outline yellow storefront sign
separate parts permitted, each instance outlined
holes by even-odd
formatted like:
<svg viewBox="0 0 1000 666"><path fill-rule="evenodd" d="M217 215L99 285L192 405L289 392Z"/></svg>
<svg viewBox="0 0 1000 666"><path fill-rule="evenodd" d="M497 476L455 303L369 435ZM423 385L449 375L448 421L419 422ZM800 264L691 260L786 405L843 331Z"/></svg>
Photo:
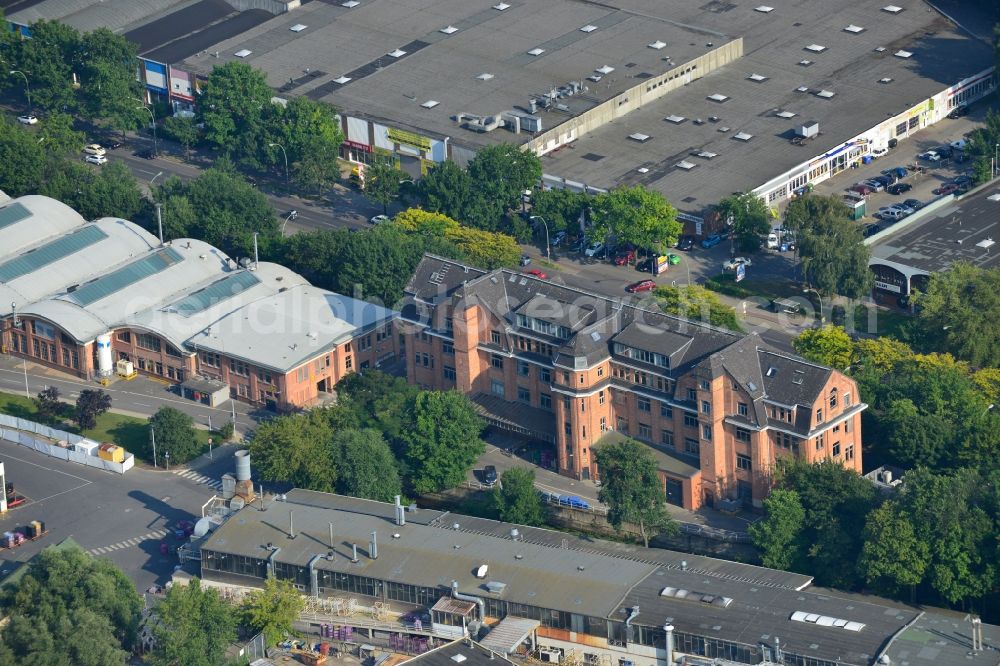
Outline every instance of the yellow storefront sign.
<svg viewBox="0 0 1000 666"><path fill-rule="evenodd" d="M387 128L387 136L389 140L399 144L411 146L418 148L424 151L429 151L431 148L431 139L412 132L391 128Z"/></svg>

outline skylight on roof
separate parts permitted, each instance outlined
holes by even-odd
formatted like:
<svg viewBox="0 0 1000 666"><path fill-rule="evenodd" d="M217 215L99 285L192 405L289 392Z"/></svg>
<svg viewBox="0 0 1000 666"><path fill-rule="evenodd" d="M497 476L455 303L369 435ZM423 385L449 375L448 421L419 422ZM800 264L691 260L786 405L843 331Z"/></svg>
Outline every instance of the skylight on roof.
<svg viewBox="0 0 1000 666"><path fill-rule="evenodd" d="M463 654L459 653L452 656L451 659L457 663L461 663L465 661L467 659Z"/></svg>
<svg viewBox="0 0 1000 666"><path fill-rule="evenodd" d="M747 77L749 81L750 80L758 83L766 81L769 77L755 73L753 73Z"/></svg>
<svg viewBox="0 0 1000 666"><path fill-rule="evenodd" d="M642 143L648 141L651 137L648 135L636 132L638 133L629 134L628 138L637 142Z"/></svg>
<svg viewBox="0 0 1000 666"><path fill-rule="evenodd" d="M458 28L451 25L449 25L439 30L439 32L450 35L458 31Z"/></svg>
<svg viewBox="0 0 1000 666"><path fill-rule="evenodd" d="M615 68L607 65L604 65L599 68L595 69L595 71L605 75L609 74L615 70Z"/></svg>
<svg viewBox="0 0 1000 666"><path fill-rule="evenodd" d="M245 58L252 54L252 51L248 49L243 49L234 53L235 56L241 58Z"/></svg>
<svg viewBox="0 0 1000 666"><path fill-rule="evenodd" d="M813 61L807 59L803 59L798 62L799 65L807 67L812 65Z"/></svg>
<svg viewBox="0 0 1000 666"><path fill-rule="evenodd" d="M755 11L762 13L771 13L774 9L772 6L762 5L754 8Z"/></svg>
<svg viewBox="0 0 1000 666"><path fill-rule="evenodd" d="M667 117L666 116L665 120L675 124L679 124L685 121L687 119L684 117L675 115L671 115Z"/></svg>
<svg viewBox="0 0 1000 666"><path fill-rule="evenodd" d="M905 59L910 58L914 53L904 50L900 50L896 52L895 51L894 56L899 57Z"/></svg>
<svg viewBox="0 0 1000 666"><path fill-rule="evenodd" d="M897 14L903 10L903 8L892 4L882 7L882 11L893 14Z"/></svg>
<svg viewBox="0 0 1000 666"><path fill-rule="evenodd" d="M856 34L863 32L865 29L864 27L851 24L844 28L844 31Z"/></svg>
<svg viewBox="0 0 1000 666"><path fill-rule="evenodd" d="M398 48L386 54L394 58L399 58L407 54L401 49Z"/></svg>
<svg viewBox="0 0 1000 666"><path fill-rule="evenodd" d="M816 92L816 96L826 99L829 99L835 96L836 93L831 91L825 90L821 90Z"/></svg>
<svg viewBox="0 0 1000 666"><path fill-rule="evenodd" d="M796 87L796 92L805 93L809 91L809 88L806 86L801 86L797 88Z"/></svg>
<svg viewBox="0 0 1000 666"><path fill-rule="evenodd" d="M594 31L597 30L597 26L592 25L588 24L580 28L581 33L582 32L589 33Z"/></svg>
<svg viewBox="0 0 1000 666"><path fill-rule="evenodd" d="M739 132L733 136L734 139L739 140L745 142L749 142L753 137L753 135L748 133L743 132Z"/></svg>
<svg viewBox="0 0 1000 666"><path fill-rule="evenodd" d="M536 56L540 55L545 52L545 49L539 48L535 48L527 52L529 55Z"/></svg>
<svg viewBox="0 0 1000 666"><path fill-rule="evenodd" d="M666 44L665 42L658 40L654 42L647 45L650 49L659 50L665 48Z"/></svg>
<svg viewBox="0 0 1000 666"><path fill-rule="evenodd" d="M600 333L597 331L591 331L590 335L591 339L595 342L598 342L601 338Z"/></svg>
<svg viewBox="0 0 1000 666"><path fill-rule="evenodd" d="M804 48L812 52L820 53L828 49L827 47L817 44L811 44Z"/></svg>
<svg viewBox="0 0 1000 666"><path fill-rule="evenodd" d="M776 116L781 118L788 119L795 117L797 114L793 112L785 110L783 110L776 112Z"/></svg>
<svg viewBox="0 0 1000 666"><path fill-rule="evenodd" d="M429 100L425 102L420 105L424 108L429 109L436 107L439 103L438 101L434 100Z"/></svg>
<svg viewBox="0 0 1000 666"><path fill-rule="evenodd" d="M501 2L496 5L495 4L492 8L499 11L503 11L507 9L511 6L510 4L503 2Z"/></svg>
<svg viewBox="0 0 1000 666"><path fill-rule="evenodd" d="M334 79L334 82L339 84L342 85L352 80L352 78L345 75L342 75L336 79Z"/></svg>
<svg viewBox="0 0 1000 666"><path fill-rule="evenodd" d="M1000 202L1000 192L987 196L986 198L991 201Z"/></svg>
<svg viewBox="0 0 1000 666"><path fill-rule="evenodd" d="M342 6L346 8L352 8L356 7L360 5L360 2L357 0L348 0L344 2L343 1Z"/></svg>
<svg viewBox="0 0 1000 666"><path fill-rule="evenodd" d="M889 77L886 77L879 79L879 83L884 84L888 84L892 82L893 78Z"/></svg>
<svg viewBox="0 0 1000 666"><path fill-rule="evenodd" d="M490 80L494 78L494 74L486 72L485 72L475 77L479 80L485 81Z"/></svg>
<svg viewBox="0 0 1000 666"><path fill-rule="evenodd" d="M994 240L992 238L988 238L976 243L976 246L985 249L991 248L990 247L995 244Z"/></svg>
<svg viewBox="0 0 1000 666"><path fill-rule="evenodd" d="M728 96L721 94L717 93L709 96L706 98L715 102L722 103L726 102L729 98Z"/></svg>
<svg viewBox="0 0 1000 666"><path fill-rule="evenodd" d="M684 170L690 170L696 167L697 164L688 161L684 160L674 165L677 167Z"/></svg>
<svg viewBox="0 0 1000 666"><path fill-rule="evenodd" d="M717 153L712 152L703 150L696 153L697 156L705 159L710 160L717 156Z"/></svg>
<svg viewBox="0 0 1000 666"><path fill-rule="evenodd" d="M306 29L307 27L306 25L302 24L296 24L288 28L292 31L297 33L302 31Z"/></svg>
<svg viewBox="0 0 1000 666"><path fill-rule="evenodd" d="M886 48L881 46L874 48L875 53L876 52L881 53L886 51Z"/></svg>

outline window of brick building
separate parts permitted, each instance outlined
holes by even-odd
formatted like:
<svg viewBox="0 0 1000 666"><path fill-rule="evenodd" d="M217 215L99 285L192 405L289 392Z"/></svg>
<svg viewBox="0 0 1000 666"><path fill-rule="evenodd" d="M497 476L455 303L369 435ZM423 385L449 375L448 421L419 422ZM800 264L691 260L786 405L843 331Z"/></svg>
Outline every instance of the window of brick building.
<svg viewBox="0 0 1000 666"><path fill-rule="evenodd" d="M501 336L500 332L496 331L491 331L491 342L496 345L501 345Z"/></svg>
<svg viewBox="0 0 1000 666"><path fill-rule="evenodd" d="M517 369L518 375L526 377L530 375L530 367L528 363L522 360L517 360Z"/></svg>
<svg viewBox="0 0 1000 666"><path fill-rule="evenodd" d="M603 390L599 391L599 404L601 405L605 404L605 393Z"/></svg>
<svg viewBox="0 0 1000 666"><path fill-rule="evenodd" d="M710 414L711 412L711 404L707 401L702 400L701 405L701 409L702 413L706 414Z"/></svg>
<svg viewBox="0 0 1000 666"><path fill-rule="evenodd" d="M448 380L455 381L457 377L455 367L443 366L443 375L444 379Z"/></svg>
<svg viewBox="0 0 1000 666"><path fill-rule="evenodd" d="M737 411L738 415L744 417L748 416L748 404L743 402L739 402L737 406Z"/></svg>
<svg viewBox="0 0 1000 666"><path fill-rule="evenodd" d="M673 448L674 444L673 431L664 429L661 432L661 444L668 447Z"/></svg>
<svg viewBox="0 0 1000 666"><path fill-rule="evenodd" d="M639 411L644 412L651 412L651 403L649 399L645 397L637 397L637 407Z"/></svg>
<svg viewBox="0 0 1000 666"><path fill-rule="evenodd" d="M539 395L540 406L545 409L551 410L552 404L551 395L543 393Z"/></svg>
<svg viewBox="0 0 1000 666"><path fill-rule="evenodd" d="M707 425L702 425L702 438L706 440L712 440L712 426L705 424Z"/></svg>
<svg viewBox="0 0 1000 666"><path fill-rule="evenodd" d="M741 428L737 428L735 432L735 436L736 440L742 442L746 443L750 443L751 438L751 434L748 430Z"/></svg>
<svg viewBox="0 0 1000 666"><path fill-rule="evenodd" d="M836 387L831 389L829 400L829 406L831 410L837 406L838 400L838 392Z"/></svg>
<svg viewBox="0 0 1000 666"><path fill-rule="evenodd" d="M752 461L750 457L746 455L740 454L736 455L737 468L743 470L748 471L752 471Z"/></svg>
<svg viewBox="0 0 1000 666"><path fill-rule="evenodd" d="M643 440L650 441L651 439L651 428L649 425L640 423L638 427L638 437Z"/></svg>
<svg viewBox="0 0 1000 666"><path fill-rule="evenodd" d="M673 411L671 406L666 403L662 402L660 404L660 413L661 417L666 418L673 418Z"/></svg>
<svg viewBox="0 0 1000 666"><path fill-rule="evenodd" d="M687 388L687 399L692 402L697 402L697 393L696 389L692 388Z"/></svg>
<svg viewBox="0 0 1000 666"><path fill-rule="evenodd" d="M504 397L505 391L503 382L498 380L492 380L491 385L491 392L495 395L500 397Z"/></svg>
<svg viewBox="0 0 1000 666"><path fill-rule="evenodd" d="M503 358L494 354L491 358L491 364L493 368L499 369L503 369Z"/></svg>
<svg viewBox="0 0 1000 666"><path fill-rule="evenodd" d="M845 460L854 460L854 444L848 444L845 449Z"/></svg>
<svg viewBox="0 0 1000 666"><path fill-rule="evenodd" d="M625 434L628 434L628 422L626 418L618 415L617 420L617 430Z"/></svg>
<svg viewBox="0 0 1000 666"><path fill-rule="evenodd" d="M694 414L685 411L684 416L684 426L692 428L697 428L698 424L697 416Z"/></svg>
<svg viewBox="0 0 1000 666"><path fill-rule="evenodd" d="M601 417L600 420L600 428L601 432L606 432L607 430L607 426L606 417Z"/></svg>
<svg viewBox="0 0 1000 666"><path fill-rule="evenodd" d="M539 371L539 381L547 383L551 383L551 370L542 367Z"/></svg>
<svg viewBox="0 0 1000 666"><path fill-rule="evenodd" d="M530 390L526 388L522 387L518 387L517 392L518 396L518 400L525 403L530 404L531 401Z"/></svg>
<svg viewBox="0 0 1000 666"><path fill-rule="evenodd" d="M690 438L685 438L684 443L684 449L685 453L696 456L700 455L700 445L698 441L694 439Z"/></svg>

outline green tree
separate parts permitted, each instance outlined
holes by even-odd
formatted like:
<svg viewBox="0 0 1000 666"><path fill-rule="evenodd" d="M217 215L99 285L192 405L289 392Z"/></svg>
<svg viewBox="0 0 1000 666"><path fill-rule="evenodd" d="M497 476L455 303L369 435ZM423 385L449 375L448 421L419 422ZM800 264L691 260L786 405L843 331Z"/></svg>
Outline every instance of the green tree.
<svg viewBox="0 0 1000 666"><path fill-rule="evenodd" d="M511 236L502 233L464 227L460 227L446 234L444 239L455 245L465 260L474 265L487 269L517 266L522 252L516 240Z"/></svg>
<svg viewBox="0 0 1000 666"><path fill-rule="evenodd" d="M859 565L867 582L885 593L894 594L904 587L914 587L922 581L930 559L928 544L918 538L909 517L903 514L895 502L889 501L869 514L865 525L864 542Z"/></svg>
<svg viewBox="0 0 1000 666"><path fill-rule="evenodd" d="M831 325L826 325L819 329L814 328L803 330L792 342L793 349L808 360L840 370L844 370L851 364L854 354L854 345L850 337L842 327Z"/></svg>
<svg viewBox="0 0 1000 666"><path fill-rule="evenodd" d="M123 663L134 640L143 604L130 580L108 560L95 560L76 546L47 548L29 563L27 573L15 583L4 588L0 594L0 610L10 618L10 624L0 635L0 644L15 655L14 663L101 666L112 663Z"/></svg>
<svg viewBox="0 0 1000 666"><path fill-rule="evenodd" d="M240 62L230 62L213 68L197 100L197 116L204 123L206 140L223 151L232 153L237 156L255 158L258 150L263 150L261 138L265 124L265 115L273 113L271 99L273 94L262 72Z"/></svg>
<svg viewBox="0 0 1000 666"><path fill-rule="evenodd" d="M5 69L24 71L29 77L32 107L47 110L73 110L76 104L72 75L80 54L81 35L76 29L64 23L42 19L31 24L31 39L22 40L11 55L11 61L4 64ZM19 75L16 81L23 83Z"/></svg>
<svg viewBox="0 0 1000 666"><path fill-rule="evenodd" d="M251 592L245 599L241 608L241 616L243 624L255 632L263 632L266 645L273 646L287 636L295 633L294 624L305 607L305 600L290 580L279 580L272 575L266 579L263 589Z"/></svg>
<svg viewBox="0 0 1000 666"><path fill-rule="evenodd" d="M277 143L285 149L289 163L295 175L296 182L305 187L319 191L329 186L339 178L339 151L344 138L335 109L326 103L301 96L289 100L284 106L272 105L270 114L266 116L267 122L265 130L269 137L265 143ZM264 154L268 163L277 166L284 164L284 158L279 149L271 149Z"/></svg>
<svg viewBox="0 0 1000 666"><path fill-rule="evenodd" d="M656 461L646 446L631 438L625 438L620 441L603 444L593 452L599 466L602 484L597 498L608 507L607 521L618 531L626 522L637 526L645 547L649 547L649 539L662 532L673 533L678 529L666 510L664 484L659 475Z"/></svg>
<svg viewBox="0 0 1000 666"><path fill-rule="evenodd" d="M975 367L1000 367L1000 332L995 324L1000 318L1000 269L984 269L965 262L960 262L951 266L949 270L931 275L926 292L918 294L914 301L921 306L917 318L917 343L924 349L950 352L957 358L967 361Z"/></svg>
<svg viewBox="0 0 1000 666"><path fill-rule="evenodd" d="M954 446L956 434L955 425L950 418L942 414L921 412L910 398L904 398L891 402L882 418L882 427L887 436L888 451L895 462L906 467L921 465L934 466L944 462L945 456L951 457L950 449Z"/></svg>
<svg viewBox="0 0 1000 666"><path fill-rule="evenodd" d="M802 261L801 268L807 281L825 295L840 294L856 300L870 293L874 279L868 265L870 250L864 244L860 226L850 220L848 207L837 197L807 194L790 202L785 214L785 226L796 234L798 242L797 248Z"/></svg>
<svg viewBox="0 0 1000 666"><path fill-rule="evenodd" d="M335 151L321 152L317 149L307 153L291 165L292 177L295 183L304 190L311 191L319 195L332 187L339 179L338 155Z"/></svg>
<svg viewBox="0 0 1000 666"><path fill-rule="evenodd" d="M658 192L648 190L641 185L629 188L619 188L595 198L593 208L593 226L595 235L600 238L613 234L620 243L629 243L641 248L666 248L677 242L682 226L676 219L677 210Z"/></svg>
<svg viewBox="0 0 1000 666"><path fill-rule="evenodd" d="M748 529L755 547L759 549L764 566L785 570L792 570L801 566L804 553L802 534L805 522L805 511L796 490L776 488L763 503L766 515L765 519L751 524Z"/></svg>
<svg viewBox="0 0 1000 666"><path fill-rule="evenodd" d="M74 119L70 114L54 112L48 114L45 118L44 123L40 123L38 131L38 141L43 152L50 156L60 158L77 157L86 140L83 132L79 132L73 129Z"/></svg>
<svg viewBox="0 0 1000 666"><path fill-rule="evenodd" d="M531 198L532 207L531 214L543 217L548 227L549 233L553 235L558 231L579 229L578 219L590 207L592 200L588 195L563 188L535 191Z"/></svg>
<svg viewBox="0 0 1000 666"><path fill-rule="evenodd" d="M384 214L388 214L388 206L399 197L400 181L408 176L393 166L382 163L378 163L367 167L363 191L366 198L372 202L382 206Z"/></svg>
<svg viewBox="0 0 1000 666"><path fill-rule="evenodd" d="M44 421L51 420L60 414L63 406L60 400L60 392L58 388L54 386L49 386L38 393L36 400L37 409L39 417Z"/></svg>
<svg viewBox="0 0 1000 666"><path fill-rule="evenodd" d="M166 406L160 408L153 416L149 418L150 426L155 432L155 438L160 454L165 456L168 452L171 460L176 464L183 464L195 457L201 452L201 445L198 440L192 417L185 413L172 407Z"/></svg>
<svg viewBox="0 0 1000 666"><path fill-rule="evenodd" d="M250 450L261 478L270 481L288 482L297 487L333 493L338 476L332 430L322 410L312 410L303 414L279 417L261 424L257 429L250 445Z"/></svg>
<svg viewBox="0 0 1000 666"><path fill-rule="evenodd" d="M202 588L199 579L195 578L187 585L175 585L168 590L166 596L155 608L159 621L154 627L156 646L150 661L155 666L217 666L224 663L225 652L230 642L236 638L236 619L234 609L219 597L218 592L211 588Z"/></svg>
<svg viewBox="0 0 1000 666"><path fill-rule="evenodd" d="M731 226L732 230L738 241L741 250L751 252L758 250L770 231L770 211L762 198L749 191L724 198L718 203L717 210L721 217Z"/></svg>
<svg viewBox="0 0 1000 666"><path fill-rule="evenodd" d="M485 450L485 446L479 436L483 428L483 423L467 397L455 391L421 391L411 400L406 409L407 426L401 433L405 458L411 471L410 485L418 493L436 492L456 486L464 480L477 459Z"/></svg>
<svg viewBox="0 0 1000 666"><path fill-rule="evenodd" d="M735 309L723 304L716 294L699 285L687 285L679 287L662 286L655 289L654 295L658 304L664 312L692 320L699 321L736 331L741 331Z"/></svg>
<svg viewBox="0 0 1000 666"><path fill-rule="evenodd" d="M419 183L419 189L426 208L431 211L438 212L457 220L462 220L474 197L473 192L472 181L467 172L449 159L433 166Z"/></svg>
<svg viewBox="0 0 1000 666"><path fill-rule="evenodd" d="M96 418L110 409L112 404L112 397L100 389L83 389L77 399L75 419L81 430L88 430L96 427Z"/></svg>
<svg viewBox="0 0 1000 666"><path fill-rule="evenodd" d="M53 161L49 163L49 173L38 193L60 200L76 210L86 219L97 219L103 217L117 217L130 220L141 210L143 199L135 178L122 162L113 162L96 169L77 162Z"/></svg>
<svg viewBox="0 0 1000 666"><path fill-rule="evenodd" d="M380 432L370 429L359 430L349 429L337 432L333 439L334 449L340 452L341 470L337 483L337 491L342 494L385 502L393 501L393 497L401 494L401 483L392 451Z"/></svg>
<svg viewBox="0 0 1000 666"><path fill-rule="evenodd" d="M381 433L391 442L399 438L407 424L405 417L406 406L419 392L418 388L410 384L403 378L386 374L377 370L367 370L362 373L352 373L343 378L335 387L339 403L351 411L360 428L373 429Z"/></svg>
<svg viewBox="0 0 1000 666"><path fill-rule="evenodd" d="M533 526L543 525L544 517L540 496L534 486L535 478L534 470L526 467L516 467L503 471L498 484L492 491L494 505L501 521L518 524Z"/></svg>
<svg viewBox="0 0 1000 666"><path fill-rule="evenodd" d="M83 35L80 46L81 51L77 71L79 75L79 93L84 111L91 119L106 119L111 127L124 131L135 128L141 120L138 101L144 94L143 86L136 77L137 45L106 28L102 27Z"/></svg>
<svg viewBox="0 0 1000 666"><path fill-rule="evenodd" d="M468 165L467 170L472 186L472 191L492 210L498 209L502 215L505 209L518 207L523 191L536 187L542 176L541 160L533 153L511 143L501 143L480 149ZM486 220L479 220L480 224L472 224L480 228L495 229L494 225L481 223Z"/></svg>
<svg viewBox="0 0 1000 666"><path fill-rule="evenodd" d="M42 179L45 162L43 149L34 133L25 130L11 122L5 115L0 121L0 183L4 192L13 197L36 193Z"/></svg>
<svg viewBox="0 0 1000 666"><path fill-rule="evenodd" d="M186 153L189 154L191 147L195 145L199 141L201 133L196 123L194 118L182 116L170 116L163 120L162 126L163 132L166 136L182 145Z"/></svg>

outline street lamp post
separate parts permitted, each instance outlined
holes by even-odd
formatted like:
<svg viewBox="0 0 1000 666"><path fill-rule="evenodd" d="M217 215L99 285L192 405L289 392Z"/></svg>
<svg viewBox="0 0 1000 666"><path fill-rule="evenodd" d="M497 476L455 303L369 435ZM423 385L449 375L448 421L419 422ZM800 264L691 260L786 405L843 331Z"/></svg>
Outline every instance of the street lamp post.
<svg viewBox="0 0 1000 666"><path fill-rule="evenodd" d="M546 258L550 258L550 246L549 231L546 222L542 216L535 215L530 217L529 219L534 220L538 220L542 222L545 229L546 235Z"/></svg>
<svg viewBox="0 0 1000 666"><path fill-rule="evenodd" d="M996 172L998 168L997 162L998 154L998 150L1000 150L1000 143L995 143L995 152L993 164L993 173L991 174L994 178L996 176Z"/></svg>
<svg viewBox="0 0 1000 666"><path fill-rule="evenodd" d="M289 174L288 167L287 154L284 147L280 144L276 143L269 143L268 146L272 148L276 147L280 148L283 154L285 171L286 189L287 191L289 188Z"/></svg>
<svg viewBox="0 0 1000 666"><path fill-rule="evenodd" d="M811 287L807 287L803 289L803 293L807 293L812 292L816 293L818 299L820 312L820 324L824 323L825 317L822 299L821 293L816 289Z"/></svg>
<svg viewBox="0 0 1000 666"><path fill-rule="evenodd" d="M141 108L145 110L149 113L151 120L151 124L153 139L153 151L154 157L158 155L155 116L152 110L148 107L143 104L135 108L137 109Z"/></svg>
<svg viewBox="0 0 1000 666"><path fill-rule="evenodd" d="M30 90L28 79L24 72L19 70L12 70L8 73L11 75L18 74L22 76L25 82L25 89L28 108L29 113L31 111Z"/></svg>
<svg viewBox="0 0 1000 666"><path fill-rule="evenodd" d="M297 212L293 210L289 212L282 224L281 229L281 234L284 235L285 230L285 226L292 217L296 216Z"/></svg>
<svg viewBox="0 0 1000 666"><path fill-rule="evenodd" d="M157 459L156 452L155 433L155 429L151 424L150 430L150 434L152 446L154 468L158 467L157 466L156 457Z"/></svg>
<svg viewBox="0 0 1000 666"><path fill-rule="evenodd" d="M165 451L165 461L166 471L169 471L169 463L170 455L169 451Z"/></svg>

